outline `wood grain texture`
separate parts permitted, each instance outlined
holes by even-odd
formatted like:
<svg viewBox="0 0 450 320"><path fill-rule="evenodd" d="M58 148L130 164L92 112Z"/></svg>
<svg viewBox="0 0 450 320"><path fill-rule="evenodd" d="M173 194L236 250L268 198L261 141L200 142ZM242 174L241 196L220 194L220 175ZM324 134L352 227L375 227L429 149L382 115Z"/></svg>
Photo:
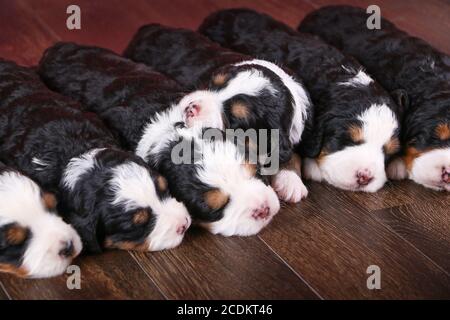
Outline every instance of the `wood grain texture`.
<svg viewBox="0 0 450 320"><path fill-rule="evenodd" d="M428 201L424 202L420 201L406 205L381 210L373 212L374 216L420 250L443 268L448 273L450 273L450 196L447 196L443 201Z"/></svg>
<svg viewBox="0 0 450 320"><path fill-rule="evenodd" d="M5 288L2 282L0 282L0 300L9 300L9 298L8 294L5 290Z"/></svg>
<svg viewBox="0 0 450 320"><path fill-rule="evenodd" d="M317 295L294 273L256 237L240 238L235 237L227 238L212 235L203 230L192 230L182 246L174 250L155 253L131 253L168 299L318 299Z"/></svg>
<svg viewBox="0 0 450 320"><path fill-rule="evenodd" d="M314 182L310 187L310 197L299 206L286 206L280 213L271 226L261 233L261 238L276 252L321 295L326 298L338 299L355 297L374 298L450 298L450 278L446 273L416 248L405 241L374 218L361 204L351 201L343 196L344 192ZM367 275L366 270L369 265L378 265L382 271L382 290L368 291L366 284Z"/></svg>
<svg viewBox="0 0 450 320"><path fill-rule="evenodd" d="M68 290L67 285L67 279L69 275L66 275L54 278L33 280L27 279L21 279L0 273L0 280L4 285L12 299L162 299L163 297L151 281L127 252L112 251L99 255L83 257L73 262L81 268L81 289Z"/></svg>

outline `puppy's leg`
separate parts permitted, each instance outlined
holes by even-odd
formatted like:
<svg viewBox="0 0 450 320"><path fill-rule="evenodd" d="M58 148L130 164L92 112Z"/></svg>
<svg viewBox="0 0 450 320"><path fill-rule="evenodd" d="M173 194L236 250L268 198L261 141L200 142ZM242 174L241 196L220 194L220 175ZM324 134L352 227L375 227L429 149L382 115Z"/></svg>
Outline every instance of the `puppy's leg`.
<svg viewBox="0 0 450 320"><path fill-rule="evenodd" d="M300 201L308 195L308 191L306 187L303 183L301 179L301 164L299 155L294 154L288 163L282 166L281 170L272 178L272 186L277 193L279 198L287 202L296 203Z"/></svg>
<svg viewBox="0 0 450 320"><path fill-rule="evenodd" d="M408 173L406 167L406 165L402 157L398 157L394 159L388 164L386 171L386 172L389 179L396 180L402 180L407 178L408 177Z"/></svg>

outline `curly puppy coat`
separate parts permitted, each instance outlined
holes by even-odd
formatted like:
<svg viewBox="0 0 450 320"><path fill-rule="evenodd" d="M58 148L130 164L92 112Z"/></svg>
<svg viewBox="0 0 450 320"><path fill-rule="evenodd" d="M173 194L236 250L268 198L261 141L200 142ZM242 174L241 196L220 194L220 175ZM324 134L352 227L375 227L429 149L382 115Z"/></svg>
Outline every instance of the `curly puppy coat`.
<svg viewBox="0 0 450 320"><path fill-rule="evenodd" d="M180 201L184 203L195 220L213 232L225 235L250 235L259 232L279 210L279 202L273 190L259 179L257 166L245 162L237 147L221 138L211 141L203 138L203 131L196 128L184 128L183 115L179 106L180 99L184 94L175 82L143 65L121 57L106 49L76 45L72 43L60 43L48 49L41 61L39 71L41 76L50 87L82 102L99 115L127 147L160 171L167 180L169 191ZM184 142L188 145L187 151L193 155L202 154L201 158L188 157L187 161L176 163L173 158L173 151Z"/></svg>
<svg viewBox="0 0 450 320"><path fill-rule="evenodd" d="M174 247L181 242L189 217L184 206L169 196L167 191L158 188L158 175L150 170L143 160L135 155L119 150L116 141L95 114L84 112L79 104L47 89L36 74L30 69L18 66L14 62L0 61L0 159L9 165L14 165L39 183L45 189L55 192L59 199L59 210L66 220L73 225L83 240L84 248L92 252L100 251L101 247L142 250L157 250Z"/></svg>
<svg viewBox="0 0 450 320"><path fill-rule="evenodd" d="M272 183L282 200L297 202L307 195L307 191L300 177L300 172L295 173L295 167L299 167L298 157L293 157L293 147L299 143L310 106L310 100L301 83L278 66L268 61L260 60L223 48L197 33L189 30L172 28L154 24L141 27L125 51L124 55L138 62L142 62L172 77L188 89L200 89L185 97L180 103L187 125L200 124L206 127L241 129L278 129L279 144L278 144L280 171L276 171ZM273 150L269 141L269 150Z"/></svg>
<svg viewBox="0 0 450 320"><path fill-rule="evenodd" d="M307 16L300 26L300 30L310 32L320 36L326 41L359 59L383 86L392 91L400 89L406 91L405 103L409 103L402 129L402 142L403 148L401 157L392 162L388 169L388 175L395 179L403 179L408 177L417 183L432 189L450 191L450 56L438 51L422 40L411 36L395 27L392 23L384 19L381 20L381 29L369 30L366 25L368 16L363 9L346 6L335 6L320 9Z"/></svg>
<svg viewBox="0 0 450 320"><path fill-rule="evenodd" d="M224 46L243 53L250 54L285 65L296 72L297 76L303 80L311 95L314 105L314 125L306 130L301 145L301 154L306 157L303 170L306 177L319 181L324 180L337 187L349 190L373 192L381 188L387 180L385 169L385 162L398 151L401 110L386 92L366 73L358 62L316 38L310 35L300 33L266 15L245 9L231 9L217 12L207 17L199 29L201 33Z"/></svg>

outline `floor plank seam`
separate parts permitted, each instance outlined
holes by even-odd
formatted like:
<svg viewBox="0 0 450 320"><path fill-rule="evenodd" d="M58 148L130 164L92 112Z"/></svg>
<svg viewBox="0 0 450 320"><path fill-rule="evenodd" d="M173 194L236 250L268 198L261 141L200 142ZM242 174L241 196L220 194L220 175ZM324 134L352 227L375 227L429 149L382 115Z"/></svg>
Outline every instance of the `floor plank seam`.
<svg viewBox="0 0 450 320"><path fill-rule="evenodd" d="M282 263L288 267L290 271L294 273L314 294L321 300L325 300L325 299L313 286L309 284L309 282L294 269L293 269L291 265L286 261L263 239L259 236L258 237L269 249Z"/></svg>
<svg viewBox="0 0 450 320"><path fill-rule="evenodd" d="M138 265L140 269L141 269L151 282L154 285L164 298L166 300L170 300L169 298L158 285L151 276L143 267L137 258L130 252L127 252Z"/></svg>
<svg viewBox="0 0 450 320"><path fill-rule="evenodd" d="M387 230L394 234L405 242L411 247L417 251L418 253L424 257L450 278L450 274L444 268L425 253L412 243L388 225L378 219L378 218L372 216L370 217L376 221L376 222L380 224ZM375 210L371 212L371 216L372 214L374 215L377 210ZM400 207L398 206L393 206L396 207ZM379 210L383 210L385 209L381 209Z"/></svg>
<svg viewBox="0 0 450 320"><path fill-rule="evenodd" d="M3 282L0 281L0 288L5 294L9 300L13 300L8 291L7 291L5 286L4 286Z"/></svg>

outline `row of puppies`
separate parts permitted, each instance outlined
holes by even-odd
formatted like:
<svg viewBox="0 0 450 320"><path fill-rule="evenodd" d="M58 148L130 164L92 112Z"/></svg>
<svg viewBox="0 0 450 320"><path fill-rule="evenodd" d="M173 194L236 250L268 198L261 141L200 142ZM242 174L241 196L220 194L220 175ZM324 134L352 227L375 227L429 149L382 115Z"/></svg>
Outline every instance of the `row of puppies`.
<svg viewBox="0 0 450 320"><path fill-rule="evenodd" d="M342 189L373 192L381 188L387 180L386 170L390 178L409 178L422 185L437 190L449 190L449 116L445 92L448 85L448 68L444 62L449 59L426 44L399 31L390 23L384 22L390 30L382 31L376 36L379 46L373 46L373 36L363 24L367 17L363 10L356 9L358 17L341 18L342 28L332 28L331 24L342 12L331 8L332 14L322 19L330 25L322 26L323 21L313 21L311 32L324 33L327 40L343 49L344 38L350 43L348 51L364 62L366 47L358 44L362 36L372 51L367 66L390 92L385 91L377 81L366 73L360 63L317 37L296 31L266 15L245 9L233 9L220 11L207 17L199 29L200 33L223 46L218 46L206 38L192 31L169 28L154 24L142 27L126 49L125 56L148 65L167 74L185 85L204 86L209 91L193 96L192 105L186 109L187 117L206 123L205 118L217 124L221 112L227 120L236 116L227 112L233 110L226 102L218 103L216 97L230 90L237 81L236 73L228 71L230 64L245 58L230 51L227 48L282 64L294 71L297 77L303 80L315 105L306 110L309 113L299 150L304 158L304 177L326 182ZM277 102L269 101L265 104L257 100L264 95L244 93L245 103L239 103L238 115L244 114L245 121L251 121L256 110L264 110L266 118L281 116L278 109L263 107ZM399 54L389 52L385 33L392 34L395 41L407 40L410 44ZM259 59L244 63L267 66L266 72L275 69ZM416 54L410 63L404 63L399 57ZM378 65L380 52L384 47L386 58ZM417 65L432 66L432 70L417 69ZM401 67L406 70L403 75L396 74ZM365 35L350 32L353 27ZM395 60L396 67L390 67L391 60ZM439 98L432 95L440 91ZM240 85L246 88L249 81ZM245 113L240 111L245 104Z"/></svg>
<svg viewBox="0 0 450 320"><path fill-rule="evenodd" d="M312 141L315 152L304 154L316 160L307 160L305 175L315 180L324 179L344 188L338 181L341 174L351 174L353 165L369 169L373 178L368 185L372 192L384 183L383 160L389 162L386 172L391 179L410 179L430 189L450 191L450 57L440 52L421 40L410 36L385 19L381 20L381 29L369 30L366 25L368 16L363 9L346 6L331 6L314 11L304 19L296 31L266 15L244 9L223 10L206 18L198 31L225 47L281 63L291 68L304 80L313 100L316 114L313 136L318 140L305 138L304 141ZM358 59L375 78L368 76L359 64L344 54L348 54ZM375 79L391 93L396 105L376 82ZM307 33L320 36L322 40Z"/></svg>

